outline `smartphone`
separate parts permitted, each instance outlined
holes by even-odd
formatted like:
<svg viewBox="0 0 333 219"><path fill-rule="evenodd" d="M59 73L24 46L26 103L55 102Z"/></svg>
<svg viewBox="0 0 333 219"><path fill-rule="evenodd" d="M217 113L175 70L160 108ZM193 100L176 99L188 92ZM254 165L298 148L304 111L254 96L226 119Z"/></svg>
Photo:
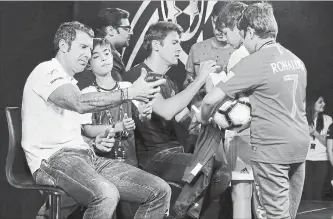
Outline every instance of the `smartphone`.
<svg viewBox="0 0 333 219"><path fill-rule="evenodd" d="M149 82L157 81L157 80L165 78L166 77L162 74L154 73L155 72L151 72L147 73L147 74L145 78L146 81Z"/></svg>

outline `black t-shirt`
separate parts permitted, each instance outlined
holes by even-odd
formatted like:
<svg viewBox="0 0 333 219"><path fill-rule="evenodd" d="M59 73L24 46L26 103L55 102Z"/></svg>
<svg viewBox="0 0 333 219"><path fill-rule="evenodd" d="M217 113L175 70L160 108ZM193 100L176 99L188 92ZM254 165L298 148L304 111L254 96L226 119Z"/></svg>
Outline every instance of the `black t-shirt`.
<svg viewBox="0 0 333 219"><path fill-rule="evenodd" d="M186 74L185 69L183 64L179 64L174 66L173 66L168 70L166 74L177 86L179 91L183 90L183 84L185 80L186 76ZM140 69L137 71L133 72L132 69L122 74L122 77L123 81L128 81L133 83L135 81L140 77L141 73L141 69ZM136 66L132 67L135 68Z"/></svg>
<svg viewBox="0 0 333 219"><path fill-rule="evenodd" d="M135 119L136 127L135 134L137 149L137 154L139 158L139 162L141 163L146 161L160 151L169 148L180 146L180 144L177 139L175 128L175 119L168 121L153 112L150 121L141 122L140 120ZM165 84L161 85L161 92L162 96L166 99L171 97L179 92L177 85L167 76L166 77L167 80ZM141 74L141 68L145 68L149 72L153 72L146 64L142 63L137 65L133 68L124 74L124 80L128 81L133 83Z"/></svg>

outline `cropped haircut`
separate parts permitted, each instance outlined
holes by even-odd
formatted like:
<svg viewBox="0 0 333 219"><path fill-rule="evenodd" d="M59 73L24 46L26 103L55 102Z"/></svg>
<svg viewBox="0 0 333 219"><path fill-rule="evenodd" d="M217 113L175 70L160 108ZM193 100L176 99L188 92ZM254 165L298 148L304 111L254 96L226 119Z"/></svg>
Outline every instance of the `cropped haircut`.
<svg viewBox="0 0 333 219"><path fill-rule="evenodd" d="M226 27L231 29L232 31L239 21L242 16L243 11L249 6L244 3L240 2L231 2L233 3L229 3L220 13L217 19L216 24L216 29L222 31L223 28Z"/></svg>
<svg viewBox="0 0 333 219"><path fill-rule="evenodd" d="M111 50L111 45L109 41L103 38L94 38L93 41L93 48L94 50L96 46L109 46Z"/></svg>
<svg viewBox="0 0 333 219"><path fill-rule="evenodd" d="M90 37L94 37L94 31L89 27L77 21L74 21L70 22L66 22L61 24L57 30L53 41L54 48L54 52L56 55L59 50L59 41L63 39L69 46L68 50L70 50L71 46L71 43L75 40L76 36L76 31L81 31L87 33Z"/></svg>
<svg viewBox="0 0 333 219"><path fill-rule="evenodd" d="M98 13L96 25L96 30L98 37L105 37L107 33L106 32L106 28L109 26L111 26L115 28L120 25L121 25L121 20L124 19L128 19L130 15L131 14L127 11L119 8L107 8L103 9Z"/></svg>
<svg viewBox="0 0 333 219"><path fill-rule="evenodd" d="M217 1L213 7L211 14L212 17L217 17L219 14L228 3L230 3L230 1Z"/></svg>
<svg viewBox="0 0 333 219"><path fill-rule="evenodd" d="M97 47L95 46L105 46L110 47L110 51L111 50L111 46L110 42L103 38L93 38L93 47L92 52L93 54L93 50ZM88 62L88 63L85 69L87 70L91 68L91 58Z"/></svg>
<svg viewBox="0 0 333 219"><path fill-rule="evenodd" d="M163 41L167 36L170 32L177 32L180 36L183 32L183 29L177 24L172 22L164 21L159 21L149 26L149 27L145 34L144 38L143 47L146 51L148 55L150 55L152 51L152 41L155 40L159 41L163 46Z"/></svg>
<svg viewBox="0 0 333 219"><path fill-rule="evenodd" d="M247 28L250 27L254 29L256 35L263 39L270 38L276 38L278 31L278 26L275 18L274 15L273 9L271 5L267 3L256 3L249 6L245 9L241 18L238 24L238 30L242 30L246 33Z"/></svg>

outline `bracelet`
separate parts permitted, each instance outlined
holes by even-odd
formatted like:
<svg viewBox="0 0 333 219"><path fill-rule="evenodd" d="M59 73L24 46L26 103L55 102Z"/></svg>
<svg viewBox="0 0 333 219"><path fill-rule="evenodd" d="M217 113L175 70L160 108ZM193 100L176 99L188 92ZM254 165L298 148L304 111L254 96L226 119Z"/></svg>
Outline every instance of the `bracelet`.
<svg viewBox="0 0 333 219"><path fill-rule="evenodd" d="M128 95L128 88L124 88L126 89L120 89L121 95L121 101L123 102L127 102L129 100Z"/></svg>
<svg viewBox="0 0 333 219"><path fill-rule="evenodd" d="M121 95L121 102L125 102L124 89L120 89Z"/></svg>

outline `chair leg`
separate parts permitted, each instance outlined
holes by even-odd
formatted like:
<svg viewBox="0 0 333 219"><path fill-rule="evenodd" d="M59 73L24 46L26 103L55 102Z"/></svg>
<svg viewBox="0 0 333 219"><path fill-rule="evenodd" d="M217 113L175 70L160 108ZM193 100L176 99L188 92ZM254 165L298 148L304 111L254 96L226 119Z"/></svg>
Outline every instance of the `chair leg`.
<svg viewBox="0 0 333 219"><path fill-rule="evenodd" d="M50 203L50 207L51 219L60 219L61 215L60 208L61 198L61 194L59 193L52 193L50 196L51 201Z"/></svg>

